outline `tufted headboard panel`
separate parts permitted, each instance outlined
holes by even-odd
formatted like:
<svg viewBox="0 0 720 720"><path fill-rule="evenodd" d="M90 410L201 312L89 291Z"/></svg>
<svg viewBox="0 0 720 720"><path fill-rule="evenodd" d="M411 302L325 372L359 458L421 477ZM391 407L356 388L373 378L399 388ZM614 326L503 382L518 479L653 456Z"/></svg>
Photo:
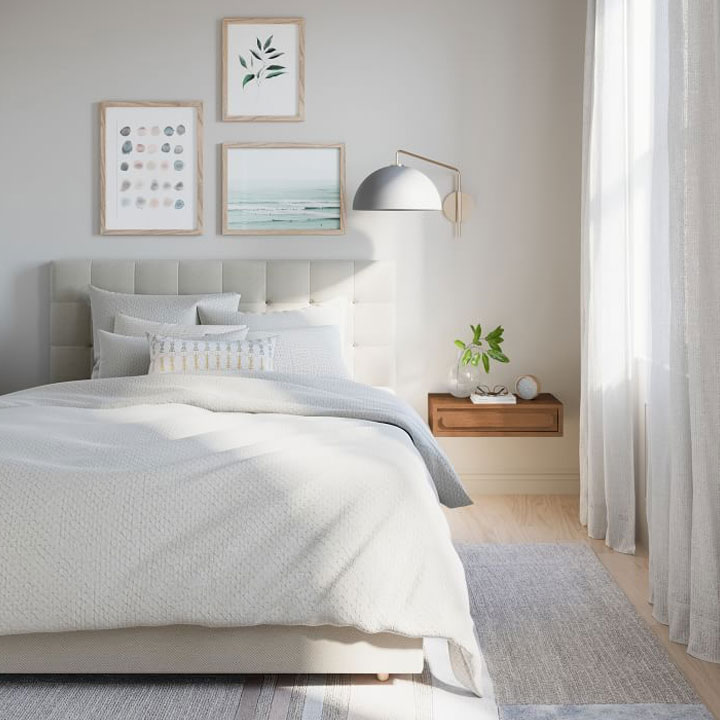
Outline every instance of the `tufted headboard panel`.
<svg viewBox="0 0 720 720"><path fill-rule="evenodd" d="M346 329L347 351L356 380L367 384L393 387L395 379L395 270L392 261L314 260L99 260L59 260L52 264L51 315L51 382L89 378L91 370L92 338L88 289L90 284L111 291L144 294L193 294L235 291L241 294L240 310L257 311L291 309L342 296L349 301L348 325Z"/></svg>

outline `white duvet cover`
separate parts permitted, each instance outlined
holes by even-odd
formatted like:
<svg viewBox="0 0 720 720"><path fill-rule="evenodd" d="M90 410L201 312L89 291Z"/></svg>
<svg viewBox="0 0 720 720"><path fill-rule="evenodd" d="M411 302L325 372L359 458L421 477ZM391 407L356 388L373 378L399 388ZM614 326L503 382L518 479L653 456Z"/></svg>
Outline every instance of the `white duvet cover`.
<svg viewBox="0 0 720 720"><path fill-rule="evenodd" d="M147 376L55 384L3 397L0 406L0 634L182 624L233 626L266 624L354 626L364 631L448 639L453 667L461 683L479 690L480 661L470 613L464 575L436 497L451 507L469 502L452 468L416 412L390 394L348 381L272 375L265 377Z"/></svg>

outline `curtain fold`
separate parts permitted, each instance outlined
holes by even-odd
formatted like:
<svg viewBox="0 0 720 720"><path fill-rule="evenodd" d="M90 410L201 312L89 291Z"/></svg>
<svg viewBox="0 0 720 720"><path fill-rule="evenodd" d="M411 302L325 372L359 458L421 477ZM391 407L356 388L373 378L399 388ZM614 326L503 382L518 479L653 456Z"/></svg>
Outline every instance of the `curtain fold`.
<svg viewBox="0 0 720 720"><path fill-rule="evenodd" d="M668 4L668 38L669 78L668 105L669 229L667 287L658 282L652 286L652 333L657 353L651 365L651 393L648 403L649 471L648 475L651 597L654 617L667 625L672 640L687 644L690 655L720 663L720 5L717 0L684 0ZM656 310L669 308L669 327Z"/></svg>
<svg viewBox="0 0 720 720"><path fill-rule="evenodd" d="M582 256L583 352L581 427L581 517L592 537L603 537L614 550L634 552L636 487L644 453L650 559L650 595L655 618L669 625L670 639L687 644L690 655L720 663L720 0L590 0L586 64Z"/></svg>

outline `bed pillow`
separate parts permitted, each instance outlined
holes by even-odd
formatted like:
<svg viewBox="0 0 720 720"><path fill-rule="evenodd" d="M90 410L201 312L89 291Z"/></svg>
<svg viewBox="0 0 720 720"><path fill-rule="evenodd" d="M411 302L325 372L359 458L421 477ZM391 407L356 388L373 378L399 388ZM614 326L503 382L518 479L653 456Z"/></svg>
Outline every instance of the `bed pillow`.
<svg viewBox="0 0 720 720"><path fill-rule="evenodd" d="M209 310L228 311L237 311L240 295L236 293L204 294L200 295L150 295L121 293L104 290L91 285L89 291L91 310L94 347L98 342L98 330L113 332L116 314L122 313L158 322L181 323L187 325L198 325L198 308L201 304Z"/></svg>
<svg viewBox="0 0 720 720"><path fill-rule="evenodd" d="M101 329L98 333L98 359L93 374L93 378L127 377L147 374L150 362L148 335L134 336L106 332ZM197 332L191 337L210 338L218 336L228 340L244 340L247 335L247 329L240 332L228 332L221 335L215 334L202 334ZM203 326L194 326L199 330Z"/></svg>
<svg viewBox="0 0 720 720"><path fill-rule="evenodd" d="M273 331L251 331L248 335L248 340L258 339L272 335L277 337L274 355L274 371L314 377L329 377L347 379L352 378L343 356L340 331L336 325L299 328Z"/></svg>
<svg viewBox="0 0 720 720"><path fill-rule="evenodd" d="M300 309L260 312L229 311L215 307L204 306L199 309L200 323L211 325L247 325L250 331L271 331L305 327L337 325L341 330L341 341L345 331L347 312L347 301L344 297L324 302L316 303Z"/></svg>
<svg viewBox="0 0 720 720"><path fill-rule="evenodd" d="M247 325L250 331L272 332L320 326L336 326L339 330L339 338L345 372L344 377L348 377L347 368L351 366L352 360L350 337L347 326L348 318L348 301L342 297L317 303L299 309L271 311L261 313L238 311L232 312L222 311L211 308L203 308L199 310L200 321L204 324L238 324ZM282 356L287 355L281 346L280 351ZM318 338L323 334L317 334Z"/></svg>
<svg viewBox="0 0 720 720"><path fill-rule="evenodd" d="M193 338L205 335L236 333L245 333L239 340L247 336L248 329L247 325L202 325L192 324L188 325L160 322L133 317L119 312L115 317L114 326L114 332L121 335L140 337L145 337L150 334L178 337L189 337Z"/></svg>
<svg viewBox="0 0 720 720"><path fill-rule="evenodd" d="M276 340L276 336L266 336L261 338L240 340L229 340L220 335L197 339L171 337L153 334L149 339L150 360L148 374L198 374L203 375L234 374L240 371L268 372L273 370L273 360Z"/></svg>
<svg viewBox="0 0 720 720"><path fill-rule="evenodd" d="M149 356L148 342L146 337L130 337L99 330L97 347L98 353L98 359L93 374L94 378L128 377L148 374Z"/></svg>

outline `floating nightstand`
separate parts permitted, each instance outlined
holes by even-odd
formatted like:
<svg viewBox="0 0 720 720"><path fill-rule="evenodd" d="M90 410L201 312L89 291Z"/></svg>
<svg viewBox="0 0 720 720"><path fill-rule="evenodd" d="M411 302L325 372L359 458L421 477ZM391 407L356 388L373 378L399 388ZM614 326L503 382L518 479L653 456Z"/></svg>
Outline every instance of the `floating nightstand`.
<svg viewBox="0 0 720 720"><path fill-rule="evenodd" d="M430 393L428 397L428 420L432 433L438 437L557 437L563 435L563 404L552 394L542 393L532 400L525 400L518 398L516 404L480 405L473 404L469 398L458 398L446 393Z"/></svg>

